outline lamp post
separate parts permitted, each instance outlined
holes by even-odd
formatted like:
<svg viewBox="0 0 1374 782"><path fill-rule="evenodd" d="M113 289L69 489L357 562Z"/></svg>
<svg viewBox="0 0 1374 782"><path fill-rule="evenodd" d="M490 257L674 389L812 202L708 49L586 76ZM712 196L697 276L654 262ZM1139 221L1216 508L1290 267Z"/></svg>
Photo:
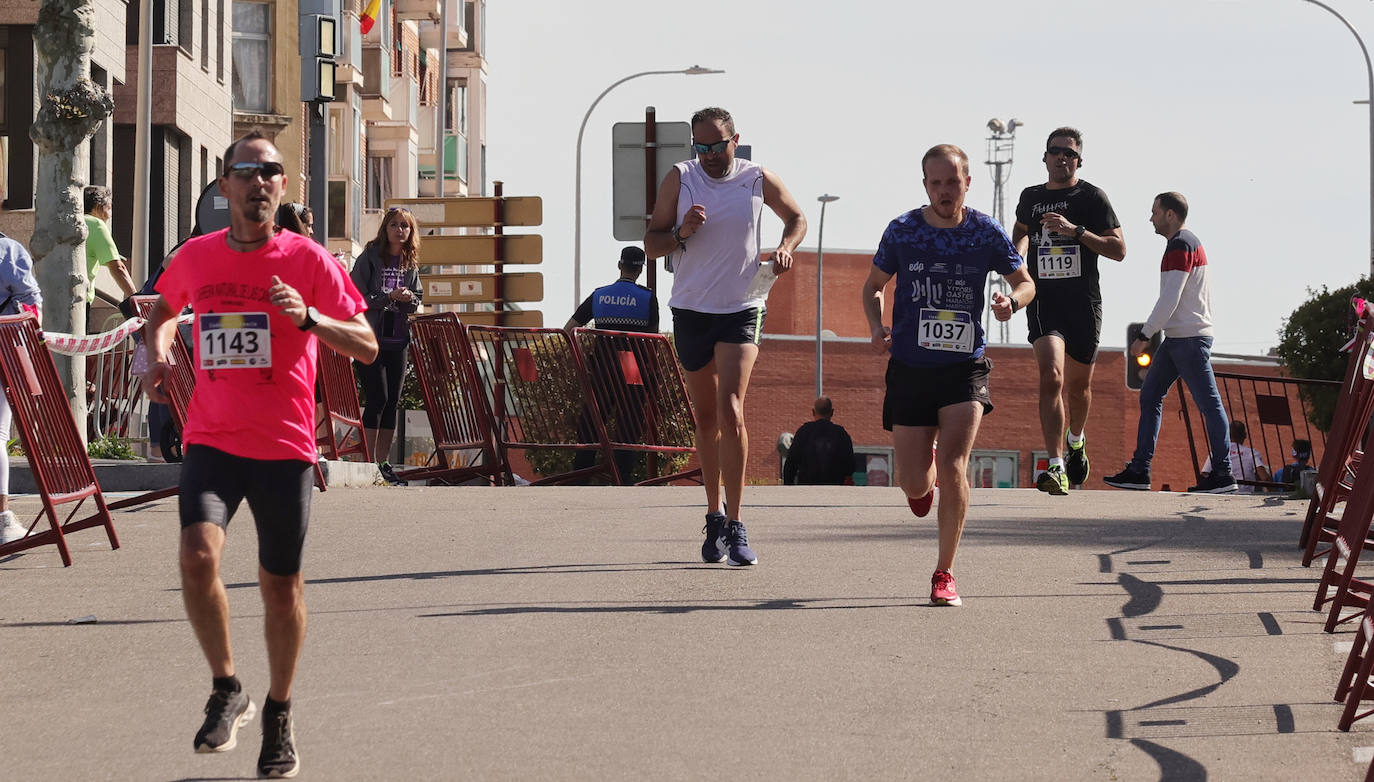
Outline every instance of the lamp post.
<svg viewBox="0 0 1374 782"><path fill-rule="evenodd" d="M1320 0L1303 0L1320 7L1338 18L1352 34L1360 47L1366 64L1368 80L1368 101L1370 113L1369 137L1370 149L1370 208L1371 212L1370 267L1371 277L1374 277L1374 66L1371 62L1369 53L1361 37L1352 25L1338 12Z"/></svg>
<svg viewBox="0 0 1374 782"><path fill-rule="evenodd" d="M839 196L824 194L816 199L822 204L818 232L816 287L816 375L815 379L816 397L822 396L823 390L822 372L823 366L822 319L823 285L823 236L826 204L838 200Z"/></svg>
<svg viewBox="0 0 1374 782"><path fill-rule="evenodd" d="M1021 120L1013 118L1005 122L994 117L986 123L991 134L987 139L988 159L984 162L991 170L994 185L993 206L993 217L1006 229L1008 225L1005 216L1005 185L1008 180L1011 166L1016 130L1024 124ZM997 275L988 275L986 295L990 301L993 290L1009 293L1009 289L1004 279ZM1005 343L1009 341L1008 322L997 322L999 341ZM991 310L987 309L984 315L984 332L989 335L992 324Z"/></svg>
<svg viewBox="0 0 1374 782"><path fill-rule="evenodd" d="M585 128L592 112L602 99L614 88L630 80L644 76L678 74L687 75L724 74L724 70L710 69L694 65L688 68L677 70L657 70L635 73L620 79L603 90L590 105L580 124L576 145L575 210L574 284L574 309L581 304L580 285L581 215L581 176L582 145Z"/></svg>

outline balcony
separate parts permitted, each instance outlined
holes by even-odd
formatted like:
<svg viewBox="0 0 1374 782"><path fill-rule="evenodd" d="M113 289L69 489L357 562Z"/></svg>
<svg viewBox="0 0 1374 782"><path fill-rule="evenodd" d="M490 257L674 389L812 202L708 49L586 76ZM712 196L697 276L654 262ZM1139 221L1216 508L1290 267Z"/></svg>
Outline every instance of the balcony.
<svg viewBox="0 0 1374 782"><path fill-rule="evenodd" d="M419 34L420 43L423 48L439 51L441 39L438 23L435 24L422 25ZM468 45L468 34L466 30L450 24L448 31L447 44L447 49L462 49Z"/></svg>
<svg viewBox="0 0 1374 782"><path fill-rule="evenodd" d="M395 8L397 16L401 21L412 20L439 20L441 7L440 0L395 0Z"/></svg>

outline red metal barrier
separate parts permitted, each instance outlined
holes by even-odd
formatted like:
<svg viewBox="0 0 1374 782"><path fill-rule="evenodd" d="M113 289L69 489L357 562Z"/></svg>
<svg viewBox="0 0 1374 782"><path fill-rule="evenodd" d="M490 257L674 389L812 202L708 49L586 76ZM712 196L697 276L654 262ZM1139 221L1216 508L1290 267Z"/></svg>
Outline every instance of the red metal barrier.
<svg viewBox="0 0 1374 782"><path fill-rule="evenodd" d="M1310 500L1300 539L1304 552L1301 563L1306 567L1316 558L1328 553L1330 549L1318 551L1318 546L1334 542L1338 521L1332 515L1335 508L1349 496L1362 455L1362 442L1367 423L1374 410L1374 380L1365 377L1363 367L1374 348L1374 337L1369 323L1361 322L1351 346L1351 354L1338 398L1324 452L1320 460L1313 495Z"/></svg>
<svg viewBox="0 0 1374 782"><path fill-rule="evenodd" d="M429 479L448 481L483 478L492 482L514 483L504 453L497 447L492 431L493 417L481 384L476 378L472 350L462 324L452 312L415 317L411 321L411 357L422 392L435 446L430 466L401 470L397 473L406 480Z"/></svg>
<svg viewBox="0 0 1374 782"><path fill-rule="evenodd" d="M64 566L70 566L72 561L65 539L65 534L92 527L104 527L113 549L119 548L118 538L87 453L74 423L67 397L34 316L26 315L0 317L0 378L44 508L28 527L28 534L19 540L0 546L0 556L48 544L56 544ZM73 520L88 498L94 501L95 511L84 518ZM59 520L56 506L75 503L65 520ZM41 531L35 529L46 513L51 528Z"/></svg>
<svg viewBox="0 0 1374 782"><path fill-rule="evenodd" d="M350 359L320 341L317 356L317 381L324 412L324 419L320 425L324 431L317 431L317 442L326 458L338 459L345 455L357 453L362 455L364 461L371 462L372 458L363 430L357 386ZM338 437L338 430L341 426L346 433L341 444ZM356 445L350 442L355 432L357 437Z"/></svg>
<svg viewBox="0 0 1374 782"><path fill-rule="evenodd" d="M504 461L508 449L541 450L599 450L603 458L598 465L542 477L536 484L571 483L603 473L614 483L620 482L609 439L584 366L567 333L557 329L469 326L467 331L477 376L493 414L493 432Z"/></svg>
<svg viewBox="0 0 1374 782"><path fill-rule="evenodd" d="M651 454L695 454L695 418L683 379L669 339L663 335L579 328L574 333L573 345L586 369L592 394L603 420L612 449L645 452ZM699 477L701 471L696 468L662 476L656 475L656 460L651 460L648 478L637 485L662 484Z"/></svg>

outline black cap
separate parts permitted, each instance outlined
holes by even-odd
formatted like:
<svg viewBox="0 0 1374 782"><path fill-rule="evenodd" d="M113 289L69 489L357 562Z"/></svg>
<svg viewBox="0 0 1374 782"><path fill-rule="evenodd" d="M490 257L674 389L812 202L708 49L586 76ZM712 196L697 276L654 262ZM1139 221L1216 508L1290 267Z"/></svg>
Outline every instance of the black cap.
<svg viewBox="0 0 1374 782"><path fill-rule="evenodd" d="M644 252L639 246L629 246L622 249L620 257L619 264L623 266L632 266L637 267L645 265L646 261L646 257Z"/></svg>

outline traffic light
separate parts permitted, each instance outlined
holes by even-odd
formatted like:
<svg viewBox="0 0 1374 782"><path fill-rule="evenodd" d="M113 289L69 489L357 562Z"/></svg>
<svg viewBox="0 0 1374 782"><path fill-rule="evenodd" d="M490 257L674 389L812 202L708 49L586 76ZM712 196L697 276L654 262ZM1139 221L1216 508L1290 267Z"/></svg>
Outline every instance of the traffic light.
<svg viewBox="0 0 1374 782"><path fill-rule="evenodd" d="M300 4L299 27L299 43L301 59L301 100L305 102L329 102L335 100L335 80L339 47L339 36L337 26L339 11L337 0L309 0Z"/></svg>
<svg viewBox="0 0 1374 782"><path fill-rule="evenodd" d="M1130 323L1127 328L1125 358L1125 377L1126 385L1129 389L1138 390L1142 388L1146 374L1162 340L1161 332L1155 333L1139 356L1131 356L1131 349L1143 331L1144 323Z"/></svg>

